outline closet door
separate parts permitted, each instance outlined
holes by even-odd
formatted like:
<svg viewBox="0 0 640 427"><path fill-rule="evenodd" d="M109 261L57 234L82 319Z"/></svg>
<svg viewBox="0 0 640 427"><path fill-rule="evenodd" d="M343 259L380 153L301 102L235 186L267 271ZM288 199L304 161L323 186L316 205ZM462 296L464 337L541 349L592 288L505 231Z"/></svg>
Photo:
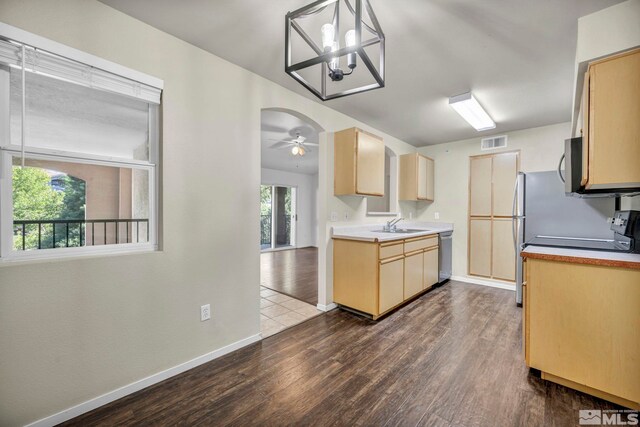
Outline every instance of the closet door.
<svg viewBox="0 0 640 427"><path fill-rule="evenodd" d="M469 186L470 194L470 207L469 215L473 217L476 216L491 216L492 204L492 158L489 156L485 157L470 158L470 182Z"/></svg>
<svg viewBox="0 0 640 427"><path fill-rule="evenodd" d="M491 277L492 234L491 232L492 220L489 218L471 218L469 222L469 263L468 270L469 274L487 277Z"/></svg>
<svg viewBox="0 0 640 427"><path fill-rule="evenodd" d="M493 196L492 216L497 217L508 217L512 215L513 199L513 194L518 167L517 162L518 157L517 153L504 153L493 156L492 172Z"/></svg>
<svg viewBox="0 0 640 427"><path fill-rule="evenodd" d="M505 218L503 219L493 218L492 245L492 276L497 279L515 281L515 271L516 255L513 239L512 220Z"/></svg>

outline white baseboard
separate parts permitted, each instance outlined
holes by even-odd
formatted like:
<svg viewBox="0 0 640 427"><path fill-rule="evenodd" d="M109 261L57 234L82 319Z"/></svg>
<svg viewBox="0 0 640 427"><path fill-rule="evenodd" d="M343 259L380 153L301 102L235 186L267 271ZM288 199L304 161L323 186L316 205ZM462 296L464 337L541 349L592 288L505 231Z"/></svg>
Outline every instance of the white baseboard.
<svg viewBox="0 0 640 427"><path fill-rule="evenodd" d="M331 303L327 305L321 304L317 304L317 308L322 311L327 312L337 308L337 304L333 303Z"/></svg>
<svg viewBox="0 0 640 427"><path fill-rule="evenodd" d="M450 280L453 280L468 283L497 288L513 291L515 291L515 283L508 282L490 279L485 279L473 277L465 276L451 276Z"/></svg>
<svg viewBox="0 0 640 427"><path fill-rule="evenodd" d="M225 355L246 346L261 340L262 338L260 334L256 334L216 350L170 368L124 386L57 413L34 422L27 425L27 427L38 427L53 426L59 424L128 395L198 366Z"/></svg>

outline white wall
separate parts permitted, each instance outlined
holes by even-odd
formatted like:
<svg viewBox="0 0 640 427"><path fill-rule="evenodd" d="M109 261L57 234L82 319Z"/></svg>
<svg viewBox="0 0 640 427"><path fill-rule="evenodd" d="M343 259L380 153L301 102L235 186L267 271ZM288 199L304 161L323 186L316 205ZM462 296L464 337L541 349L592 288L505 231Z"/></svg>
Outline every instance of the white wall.
<svg viewBox="0 0 640 427"><path fill-rule="evenodd" d="M469 157L490 152L480 150L480 137L476 138L421 148L419 152L435 159L435 201L429 204L425 203L418 206L418 218L427 221L438 221L454 223L453 247L453 276L467 276L467 251L469 179ZM520 150L520 159L521 171L527 172L555 170L564 149L564 141L570 134L570 122L508 133L508 147L501 151ZM440 220L433 219L436 212L440 214Z"/></svg>
<svg viewBox="0 0 640 427"><path fill-rule="evenodd" d="M296 209L298 217L296 228L296 246L300 248L318 245L316 240L318 223L317 222L317 188L318 180L316 175L301 174L271 169L261 168L261 180L263 185L278 185L296 187L297 191Z"/></svg>
<svg viewBox="0 0 640 427"><path fill-rule="evenodd" d="M378 134L398 153L416 151L413 147L319 103L299 95L93 0L3 0L0 4L1 21L164 80L162 133L162 251L155 253L0 265L0 425L24 425L178 364L259 333L259 244L260 123L261 109L274 107L291 109L310 117L330 133L353 126ZM321 136L319 184L320 229L319 244L327 249L327 211L347 212L351 220L365 219L363 199L340 199L332 196L332 146L325 135ZM199 321L199 306L210 302L213 319L204 323ZM330 291L322 290L323 303L330 302Z"/></svg>

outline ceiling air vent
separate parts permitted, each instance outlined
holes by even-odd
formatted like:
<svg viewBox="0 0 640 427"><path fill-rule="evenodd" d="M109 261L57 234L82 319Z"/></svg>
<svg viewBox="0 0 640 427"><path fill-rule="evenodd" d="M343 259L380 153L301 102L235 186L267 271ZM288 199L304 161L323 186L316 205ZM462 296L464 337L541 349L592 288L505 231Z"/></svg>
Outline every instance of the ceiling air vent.
<svg viewBox="0 0 640 427"><path fill-rule="evenodd" d="M506 135L503 136L499 136L481 139L481 150L489 150L507 147L507 137Z"/></svg>

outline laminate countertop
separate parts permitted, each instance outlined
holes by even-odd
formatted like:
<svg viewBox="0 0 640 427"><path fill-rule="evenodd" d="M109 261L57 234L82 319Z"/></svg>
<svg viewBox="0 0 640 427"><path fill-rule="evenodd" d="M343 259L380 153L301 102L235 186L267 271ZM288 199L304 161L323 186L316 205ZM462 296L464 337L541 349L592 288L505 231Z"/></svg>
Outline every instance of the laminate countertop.
<svg viewBox="0 0 640 427"><path fill-rule="evenodd" d="M640 254L586 250L535 246L528 246L520 253L523 258L539 259L564 262L581 264L585 264L636 269L640 269Z"/></svg>
<svg viewBox="0 0 640 427"><path fill-rule="evenodd" d="M453 231L453 223L408 222L402 221L398 225L398 229L414 229L421 230L420 232L406 233L397 233L381 232L385 223L379 224L353 225L345 226L334 226L331 230L331 237L335 239L355 240L373 242L384 242L407 239L431 235Z"/></svg>

